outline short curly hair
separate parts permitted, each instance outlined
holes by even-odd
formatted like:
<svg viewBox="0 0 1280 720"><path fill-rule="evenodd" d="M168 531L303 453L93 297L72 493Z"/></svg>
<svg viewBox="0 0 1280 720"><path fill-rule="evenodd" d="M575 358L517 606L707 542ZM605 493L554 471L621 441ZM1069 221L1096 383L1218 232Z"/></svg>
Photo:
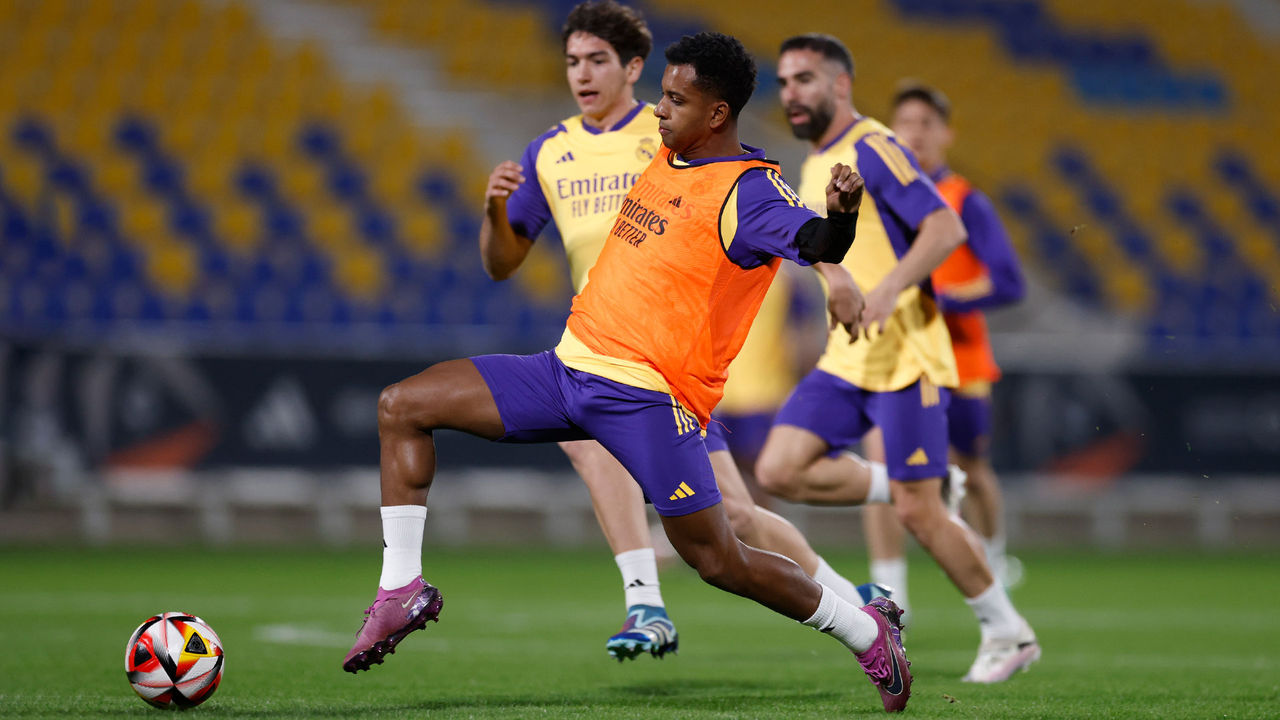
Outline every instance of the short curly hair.
<svg viewBox="0 0 1280 720"><path fill-rule="evenodd" d="M589 0L578 4L570 11L562 28L562 49L567 48L568 39L575 33L582 32L601 38L610 44L618 55L621 63L625 65L633 58L647 59L652 47L652 36L642 14L637 10L611 0Z"/></svg>
<svg viewBox="0 0 1280 720"><path fill-rule="evenodd" d="M716 32L702 32L692 36L686 35L665 49L666 60L671 65L688 65L693 67L696 75L694 83L696 87L727 102L735 119L751 97L756 86L756 66L754 60L736 38Z"/></svg>
<svg viewBox="0 0 1280 720"><path fill-rule="evenodd" d="M901 82L892 100L892 109L896 111L901 104L910 101L919 101L924 103L935 111L945 123L949 123L951 116L951 104L946 95L936 88L913 80L908 80Z"/></svg>
<svg viewBox="0 0 1280 720"><path fill-rule="evenodd" d="M780 55L792 50L809 50L819 53L827 60L836 62L848 73L851 79L855 77L855 63L852 55L846 46L837 38L829 34L821 33L807 33L786 38L781 45L779 51Z"/></svg>

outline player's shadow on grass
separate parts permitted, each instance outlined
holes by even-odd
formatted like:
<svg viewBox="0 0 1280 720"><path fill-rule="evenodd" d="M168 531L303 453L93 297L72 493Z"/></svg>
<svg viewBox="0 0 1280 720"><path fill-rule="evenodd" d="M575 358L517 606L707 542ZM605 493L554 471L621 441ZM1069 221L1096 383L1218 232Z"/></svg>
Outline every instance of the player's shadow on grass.
<svg viewBox="0 0 1280 720"><path fill-rule="evenodd" d="M694 710L718 713L757 715L765 708L774 707L811 708L827 704L839 704L847 699L847 690L802 688L780 681L776 683L754 679L750 681L725 679L703 679L649 681L608 686L600 691L601 699L613 706L630 706L653 710L669 709L676 717L680 713Z"/></svg>

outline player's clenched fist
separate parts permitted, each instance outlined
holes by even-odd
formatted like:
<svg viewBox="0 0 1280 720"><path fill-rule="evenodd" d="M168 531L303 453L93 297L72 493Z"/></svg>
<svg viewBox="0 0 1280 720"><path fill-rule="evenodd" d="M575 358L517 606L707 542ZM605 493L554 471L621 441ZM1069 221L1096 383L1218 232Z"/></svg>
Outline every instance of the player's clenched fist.
<svg viewBox="0 0 1280 720"><path fill-rule="evenodd" d="M514 161L504 161L495 167L488 180L485 197L486 205L490 205L497 199L506 200L525 180L522 167Z"/></svg>
<svg viewBox="0 0 1280 720"><path fill-rule="evenodd" d="M858 210L862 197L864 185L863 179L852 167L838 163L831 168L831 179L826 189L827 203L828 212L854 213Z"/></svg>

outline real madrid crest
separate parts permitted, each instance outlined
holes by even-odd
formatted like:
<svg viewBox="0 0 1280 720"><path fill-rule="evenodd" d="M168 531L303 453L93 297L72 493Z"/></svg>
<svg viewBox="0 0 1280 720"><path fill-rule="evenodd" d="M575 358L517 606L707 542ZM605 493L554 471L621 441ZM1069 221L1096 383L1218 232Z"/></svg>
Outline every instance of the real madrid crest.
<svg viewBox="0 0 1280 720"><path fill-rule="evenodd" d="M655 157L657 149L656 143L652 137L646 137L641 139L635 151L637 159L648 161Z"/></svg>

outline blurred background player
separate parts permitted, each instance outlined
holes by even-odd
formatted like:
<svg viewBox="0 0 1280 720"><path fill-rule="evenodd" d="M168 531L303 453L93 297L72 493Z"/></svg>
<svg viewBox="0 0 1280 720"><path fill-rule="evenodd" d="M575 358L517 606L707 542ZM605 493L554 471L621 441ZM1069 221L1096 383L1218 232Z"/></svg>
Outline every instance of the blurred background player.
<svg viewBox="0 0 1280 720"><path fill-rule="evenodd" d="M892 499L898 518L942 568L969 603L980 623L982 642L966 681L1001 682L1040 657L1035 634L1013 606L1003 585L994 580L974 533L961 523L953 522L941 494L947 471L946 400L958 380L947 331L928 286L929 275L965 238L964 227L910 154L879 121L858 114L852 102L853 58L842 42L828 35L810 34L788 38L781 44L778 71L780 98L795 136L810 142L813 149L803 166L800 193L810 207L819 207L824 186L817 170L834 162L852 163L865 180L868 194L859 217L858 241L843 262L859 286L869 289L857 336L840 327L832 328L826 352L778 413L760 459L757 475L764 488L793 501L827 504L855 504ZM889 481L872 477L864 463L839 452L861 439L875 425L881 429ZM840 274L823 271L831 295L859 292L859 287L842 287Z"/></svg>
<svg viewBox="0 0 1280 720"><path fill-rule="evenodd" d="M951 460L967 473L963 506L965 519L981 537L988 563L995 577L1011 588L1021 576L1021 565L1016 558L1006 558L1000 487L989 459L991 419L991 389L1001 375L992 352L983 311L1018 302L1025 294L1022 272L1007 234L988 197L947 166L947 153L955 137L950 125L951 103L941 91L923 84L905 83L892 100L892 130L910 148L945 200L960 216L969 238L956 250L930 275L935 294L949 331L960 380L947 411ZM903 528L890 508L871 504L864 513L872 580L892 586L899 606L907 606L907 572Z"/></svg>
<svg viewBox="0 0 1280 720"><path fill-rule="evenodd" d="M633 9L608 0L577 4L569 14L561 32L569 86L582 114L563 120L529 144L520 163L503 162L492 171L486 191L486 210L480 233L481 252L486 271L497 281L513 275L546 225L554 221L563 239L575 291L581 291L630 188L656 155L660 140L652 106L635 99L635 88L653 41L642 16ZM678 647L678 634L665 609L642 493L620 463L593 439L559 443L590 490L593 508L622 575L627 613L622 629L606 641L607 650L620 660L646 652L658 657ZM755 506L725 446L712 447L712 460L736 532L747 543L787 555L811 575L860 604L879 592L867 587L860 589L831 569L787 520Z"/></svg>

